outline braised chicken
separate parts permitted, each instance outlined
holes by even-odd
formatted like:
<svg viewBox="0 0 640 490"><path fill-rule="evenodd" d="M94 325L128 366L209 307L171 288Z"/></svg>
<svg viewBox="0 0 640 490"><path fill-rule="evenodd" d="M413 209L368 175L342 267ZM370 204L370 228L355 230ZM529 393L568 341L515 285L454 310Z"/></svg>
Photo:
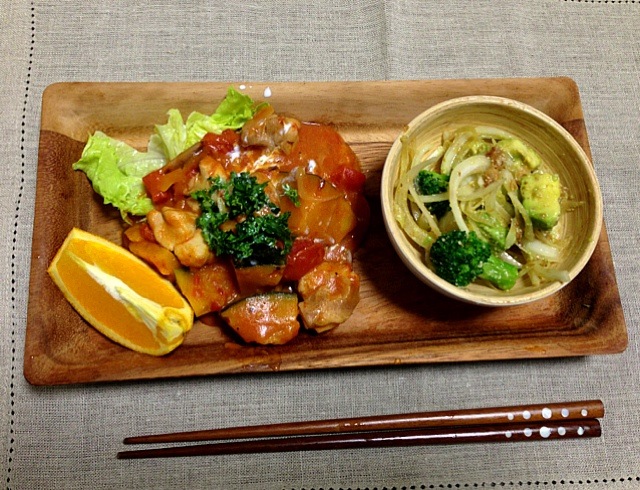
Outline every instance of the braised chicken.
<svg viewBox="0 0 640 490"><path fill-rule="evenodd" d="M212 257L212 253L203 238L201 232L196 226L197 214L191 211L167 207L163 207L161 211L153 210L147 214L147 221L157 242L165 248L173 252L182 265L189 267L200 267L207 263Z"/></svg>
<svg viewBox="0 0 640 490"><path fill-rule="evenodd" d="M184 242L177 244L174 249L174 253L175 255L182 265L189 267L202 267L214 257L203 237L201 230L198 229L194 235L191 238Z"/></svg>
<svg viewBox="0 0 640 490"><path fill-rule="evenodd" d="M321 332L329 330L346 321L352 314L359 301L359 276L354 273L350 264L342 262L323 262L299 279L298 291L302 298L299 308L306 328Z"/></svg>
<svg viewBox="0 0 640 490"><path fill-rule="evenodd" d="M195 213L170 207L163 207L160 211L156 210L150 211L147 216L147 221L153 232L155 240L164 247L173 252L176 245L185 242L194 236L197 230L195 222L197 217Z"/></svg>
<svg viewBox="0 0 640 490"><path fill-rule="evenodd" d="M255 117L244 125L241 134L241 142L244 147L257 146L264 147L270 150L279 148L285 153L289 153L291 149L298 139L298 134L300 126L300 122L296 119L279 115L274 113L272 108L269 106L260 111Z"/></svg>
<svg viewBox="0 0 640 490"><path fill-rule="evenodd" d="M276 114L270 106L264 106L238 131L226 130L219 134L207 133L197 151L191 151L186 159L176 158L184 164L146 177L147 188L156 208L147 214L146 225L131 229L131 249L175 281L198 315L216 313L246 342L273 344L287 342L297 335L299 324L318 333L325 332L343 323L351 316L359 301L360 278L352 269L353 254L367 224L368 210L363 195L364 179L356 156L332 127L307 123Z"/></svg>

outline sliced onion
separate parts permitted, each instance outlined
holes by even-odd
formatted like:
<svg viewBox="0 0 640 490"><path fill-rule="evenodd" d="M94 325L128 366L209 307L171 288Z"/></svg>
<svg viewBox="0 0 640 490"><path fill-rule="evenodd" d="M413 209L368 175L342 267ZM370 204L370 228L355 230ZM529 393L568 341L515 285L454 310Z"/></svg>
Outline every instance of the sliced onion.
<svg viewBox="0 0 640 490"><path fill-rule="evenodd" d="M498 140L514 138L512 134L504 130L498 128L487 126L476 126L475 129L479 136L484 139L491 139Z"/></svg>
<svg viewBox="0 0 640 490"><path fill-rule="evenodd" d="M431 203L444 201L448 200L449 196L448 192L443 192L443 193L428 195L418 195L414 196L414 200L424 203Z"/></svg>
<svg viewBox="0 0 640 490"><path fill-rule="evenodd" d="M444 154L441 165L441 173L448 175L451 173L454 163L455 158L457 157L461 149L464 145L474 134L468 130L457 135L449 147Z"/></svg>
<svg viewBox="0 0 640 490"><path fill-rule="evenodd" d="M545 269L538 270L538 274L547 280L552 281L556 281L566 283L570 281L570 276L567 270L561 270L550 268L543 268Z"/></svg>
<svg viewBox="0 0 640 490"><path fill-rule="evenodd" d="M416 190L414 185L409 186L409 195L411 196L421 212L422 217L429 223L430 231L437 236L441 235L437 222L432 214L428 210L424 204L418 200L418 194ZM421 220L419 216L418 221Z"/></svg>
<svg viewBox="0 0 640 490"><path fill-rule="evenodd" d="M532 255L544 258L550 260L555 261L559 260L560 256L560 252L557 248L543 242L537 239L529 240L522 243L522 248L528 253Z"/></svg>
<svg viewBox="0 0 640 490"><path fill-rule="evenodd" d="M519 269L523 267L523 263L522 265L517 259L507 252L503 251L499 256L500 259L518 268Z"/></svg>
<svg viewBox="0 0 640 490"><path fill-rule="evenodd" d="M460 185L465 178L475 173L480 173L486 171L489 167L491 162L489 158L483 155L476 155L466 159L458 164L453 170L450 176L449 187L449 199L452 212L459 229L463 231L470 231L463 218L457 195Z"/></svg>

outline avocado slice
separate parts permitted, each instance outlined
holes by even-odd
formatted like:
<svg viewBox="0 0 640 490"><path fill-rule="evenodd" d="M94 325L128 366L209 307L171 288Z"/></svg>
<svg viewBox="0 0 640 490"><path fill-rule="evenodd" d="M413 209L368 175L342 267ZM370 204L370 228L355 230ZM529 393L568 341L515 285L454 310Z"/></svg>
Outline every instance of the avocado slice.
<svg viewBox="0 0 640 490"><path fill-rule="evenodd" d="M541 165L542 160L538 153L519 139L514 138L510 138L499 141L496 145L497 147L507 153L516 161L521 161L525 163L530 170L536 170Z"/></svg>
<svg viewBox="0 0 640 490"><path fill-rule="evenodd" d="M560 200L562 189L559 177L555 174L538 172L534 172L522 178L520 184L520 191L522 198L522 203L529 215L532 222L533 226L543 230L550 230L558 223L561 212Z"/></svg>

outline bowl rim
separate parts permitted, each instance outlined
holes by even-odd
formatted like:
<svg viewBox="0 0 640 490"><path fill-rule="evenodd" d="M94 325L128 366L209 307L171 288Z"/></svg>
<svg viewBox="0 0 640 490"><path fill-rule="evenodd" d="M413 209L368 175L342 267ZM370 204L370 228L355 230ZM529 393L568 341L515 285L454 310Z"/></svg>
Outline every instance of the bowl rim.
<svg viewBox="0 0 640 490"><path fill-rule="evenodd" d="M482 306L509 306L529 303L548 297L566 286L579 274L589 261L599 241L603 224L603 206L601 190L591 158L570 133L555 120L540 110L525 103L509 98L490 95L474 95L453 98L431 106L411 120L403 129L394 141L388 153L382 170L380 191L381 207L385 228L394 249L401 260L414 275L424 283L444 295L464 302ZM397 156L401 148L401 138L423 124L425 119L431 119L448 110L465 105L489 105L506 107L539 120L557 134L577 156L585 170L579 174L585 179L594 203L594 221L591 225L586 245L580 257L569 271L569 281L562 283L554 281L534 291L502 296L486 296L468 289L455 286L436 275L426 264L414 254L405 253L403 247L416 249L393 217L392 204L392 191L397 165Z"/></svg>

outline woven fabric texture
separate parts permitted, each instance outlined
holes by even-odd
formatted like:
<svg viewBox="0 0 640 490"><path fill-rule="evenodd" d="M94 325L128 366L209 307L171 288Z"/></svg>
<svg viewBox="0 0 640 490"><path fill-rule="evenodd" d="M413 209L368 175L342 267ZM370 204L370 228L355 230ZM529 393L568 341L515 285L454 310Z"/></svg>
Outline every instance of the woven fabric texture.
<svg viewBox="0 0 640 490"><path fill-rule="evenodd" d="M514 487L553 488L640 488L640 353L637 331L640 320L640 214L638 210L640 173L640 1L490 0L375 1L365 0L199 2L129 1L4 1L0 2L0 134L4 135L0 151L0 251L3 279L0 284L0 470L6 489L218 488L223 489L368 489ZM58 81L285 81L442 79L565 76L573 78L579 86L595 167L603 192L605 217L629 335L629 346L623 354L580 358L476 363L214 377L196 379L35 388L22 377L41 101L44 88ZM123 437L139 433L389 413L593 398L602 398L607 408L603 438L577 442L354 450L162 460L116 461Z"/></svg>

